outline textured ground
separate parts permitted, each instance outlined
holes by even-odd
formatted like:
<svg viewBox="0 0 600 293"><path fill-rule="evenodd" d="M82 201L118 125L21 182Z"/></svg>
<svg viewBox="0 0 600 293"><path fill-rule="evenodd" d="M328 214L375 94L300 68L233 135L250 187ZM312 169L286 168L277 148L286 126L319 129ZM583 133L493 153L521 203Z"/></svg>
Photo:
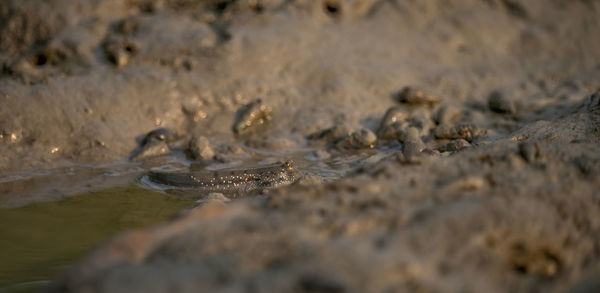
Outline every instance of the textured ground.
<svg viewBox="0 0 600 293"><path fill-rule="evenodd" d="M58 170L72 164L109 168L105 163L123 162L132 153L145 133L159 127L171 128L186 141L202 135L214 146L242 146L254 161L300 157L299 168L312 171L318 164L344 170L341 180L322 183L317 173L291 187L274 190L265 196L242 199L225 204L215 200L161 226L122 234L80 261L51 287L51 292L194 292L201 291L222 292L595 292L600 290L600 151L600 38L600 3L596 1L531 0L405 1L401 0L287 1L86 0L72 6L71 1L13 1L0 3L0 171L0 205L15 206L32 201L57 199L76 192L43 180L11 180L32 175L32 170ZM255 133L235 137L231 128L240 106L258 98L274 109L272 120ZM319 142L306 137L333 126L378 131L380 138L373 150L354 141L325 137ZM385 111L397 105L416 134L404 129L385 141L378 129ZM398 98L405 85L429 93L436 100L418 106ZM84 178L91 189L109 185L92 172L63 181L74 186ZM471 128L450 138L444 128L468 124ZM48 185L58 192L27 191Z"/></svg>

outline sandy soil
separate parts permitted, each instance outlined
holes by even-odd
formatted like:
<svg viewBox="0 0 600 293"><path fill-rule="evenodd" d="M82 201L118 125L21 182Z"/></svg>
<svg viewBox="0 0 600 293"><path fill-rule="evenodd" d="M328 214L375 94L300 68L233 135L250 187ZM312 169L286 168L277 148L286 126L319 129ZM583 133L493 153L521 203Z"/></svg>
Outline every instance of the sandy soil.
<svg viewBox="0 0 600 293"><path fill-rule="evenodd" d="M488 0L447 1L361 0L334 1L248 0L231 1L145 0L25 1L11 0L0 3L0 185L0 203L5 207L64 197L84 190L124 184L117 180L104 180L97 173L126 165L130 179L156 166L190 167L184 153L195 153L199 165L229 164L245 166L294 157L306 177L296 185L224 204L215 200L158 227L122 234L82 260L53 285L51 292L198 292L532 292L595 292L600 289L600 152L600 3L596 1ZM240 135L231 131L240 107L259 98L273 110L269 120ZM101 171L60 180L33 180L41 169L58 176L74 165ZM158 128L169 128L168 135L148 146L143 143L144 134ZM204 149L187 148L202 135ZM216 155L207 157L206 140ZM373 132L379 134L376 144L368 139ZM383 119L390 106L396 114Z"/></svg>

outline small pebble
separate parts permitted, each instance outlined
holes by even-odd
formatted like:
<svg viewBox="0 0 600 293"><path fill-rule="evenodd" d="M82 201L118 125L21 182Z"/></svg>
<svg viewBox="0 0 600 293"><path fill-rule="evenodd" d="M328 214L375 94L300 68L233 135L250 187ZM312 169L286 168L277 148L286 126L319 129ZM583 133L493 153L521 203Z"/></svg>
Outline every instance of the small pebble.
<svg viewBox="0 0 600 293"><path fill-rule="evenodd" d="M395 122L382 128L378 131L378 138L383 140L387 140L398 139L401 134L405 129L409 127L409 123L405 121L398 121L400 122Z"/></svg>
<svg viewBox="0 0 600 293"><path fill-rule="evenodd" d="M384 115L379 125L378 129L378 133L380 132L388 126L394 123L402 121L405 121L408 117L407 113L400 107L396 106L389 108Z"/></svg>
<svg viewBox="0 0 600 293"><path fill-rule="evenodd" d="M505 95L498 91L493 91L488 98L488 105L489 109L497 113L512 114L516 113L516 107L514 101L506 97Z"/></svg>
<svg viewBox="0 0 600 293"><path fill-rule="evenodd" d="M190 140L188 148L192 158L196 160L209 160L213 158L215 153L211 146L210 141L206 137L202 136L195 136Z"/></svg>
<svg viewBox="0 0 600 293"><path fill-rule="evenodd" d="M139 146L135 152L131 155L130 160L134 161L138 161L153 157L164 155L170 153L170 149L167 143L177 140L179 137L175 132L169 129L165 128L158 128L147 133L141 141Z"/></svg>
<svg viewBox="0 0 600 293"><path fill-rule="evenodd" d="M528 142L521 142L519 145L519 152L521 156L522 156L524 160L530 163L534 162L536 159L540 157L540 150L538 144L535 142L526 141Z"/></svg>
<svg viewBox="0 0 600 293"><path fill-rule="evenodd" d="M462 150L462 149L470 147L471 145L469 142L463 139L457 139L450 141L450 142L439 147L438 150L441 152L454 152Z"/></svg>
<svg viewBox="0 0 600 293"><path fill-rule="evenodd" d="M420 163L420 156L422 151L425 147L419 135L419 131L413 127L409 127L403 134L400 139L403 144L403 149L402 153L405 161L409 163Z"/></svg>
<svg viewBox="0 0 600 293"><path fill-rule="evenodd" d="M165 128L158 128L156 129L151 131L145 135L140 144L143 146L149 143L155 142L157 141L172 142L177 139L178 135L173 131L169 129Z"/></svg>
<svg viewBox="0 0 600 293"><path fill-rule="evenodd" d="M131 161L139 161L154 157L165 155L170 153L170 149L165 141L153 141L140 147L131 157Z"/></svg>
<svg viewBox="0 0 600 293"><path fill-rule="evenodd" d="M435 128L433 132L434 136L439 139L464 139L470 142L472 142L474 138L485 133L486 132L470 124L460 124L458 125L440 125Z"/></svg>
<svg viewBox="0 0 600 293"><path fill-rule="evenodd" d="M236 118L234 124L232 128L235 134L242 134L247 132L251 129L258 126L262 125L266 122L272 119L272 107L263 104L261 99L257 99L243 106L238 110L236 114Z"/></svg>
<svg viewBox="0 0 600 293"><path fill-rule="evenodd" d="M355 143L355 145L364 148L364 147L371 148L375 145L377 139L376 135L370 130L368 129L362 129L357 131L352 134L352 138Z"/></svg>
<svg viewBox="0 0 600 293"><path fill-rule="evenodd" d="M375 134L371 130L367 129L361 129L353 132L352 134L342 138L335 142L336 147L343 149L354 149L373 148L376 142L377 138Z"/></svg>
<svg viewBox="0 0 600 293"><path fill-rule="evenodd" d="M441 101L440 99L434 96L427 94L420 90L408 86L405 87L398 93L397 98L398 102L405 104L417 106L427 106L431 107L440 103Z"/></svg>

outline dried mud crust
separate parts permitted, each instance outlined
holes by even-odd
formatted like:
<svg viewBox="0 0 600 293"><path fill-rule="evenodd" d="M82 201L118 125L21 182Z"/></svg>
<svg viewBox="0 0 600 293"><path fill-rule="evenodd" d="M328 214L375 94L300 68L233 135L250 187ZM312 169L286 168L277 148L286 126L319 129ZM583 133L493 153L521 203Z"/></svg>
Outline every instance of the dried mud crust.
<svg viewBox="0 0 600 293"><path fill-rule="evenodd" d="M600 214L599 181L600 97L599 4L593 1L365 0L282 1L90 0L66 9L51 9L37 1L1 1L0 52L0 174L5 181L13 172L79 163L90 164L128 159L145 169L153 157L164 158L181 151L197 161L227 164L250 158L249 147L268 154L294 150L305 151L304 160L316 164L366 152L395 151L382 162L369 163L336 182L323 184L316 175L261 197L227 201L216 193L203 205L157 227L125 233L109 241L71 268L49 288L50 292L438 292L596 292L600 270ZM24 202L61 198L69 192L10 198ZM23 185L0 182L0 201ZM56 0L55 7L67 4Z"/></svg>

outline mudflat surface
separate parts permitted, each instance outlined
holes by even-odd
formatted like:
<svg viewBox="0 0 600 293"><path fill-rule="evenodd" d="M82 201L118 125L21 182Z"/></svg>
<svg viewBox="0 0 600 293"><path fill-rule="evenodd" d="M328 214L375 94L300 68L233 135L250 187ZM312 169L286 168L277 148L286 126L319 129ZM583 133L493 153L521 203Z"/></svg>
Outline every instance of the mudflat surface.
<svg viewBox="0 0 600 293"><path fill-rule="evenodd" d="M135 0L37 1L8 1L0 3L0 208L13 208L40 201L49 201L101 189L138 183L148 171L199 172L251 168L291 160L304 177L294 184L229 201L221 195L199 195L174 190L169 196L200 200L198 207L156 227L121 234L76 263L48 289L52 292L240 292L597 292L600 285L600 91L600 2L555 0L421 1L384 0L312 1Z"/></svg>

